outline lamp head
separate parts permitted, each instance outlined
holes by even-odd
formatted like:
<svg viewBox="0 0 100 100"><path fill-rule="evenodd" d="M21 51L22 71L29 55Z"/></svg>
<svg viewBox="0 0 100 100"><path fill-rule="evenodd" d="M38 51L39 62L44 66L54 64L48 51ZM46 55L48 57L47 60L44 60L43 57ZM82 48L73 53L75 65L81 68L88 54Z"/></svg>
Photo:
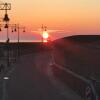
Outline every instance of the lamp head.
<svg viewBox="0 0 100 100"><path fill-rule="evenodd" d="M7 25L6 23L4 28L8 28L8 23Z"/></svg>
<svg viewBox="0 0 100 100"><path fill-rule="evenodd" d="M5 13L4 19L3 17L3 21L8 22L10 20L7 13L6 15Z"/></svg>
<svg viewBox="0 0 100 100"><path fill-rule="evenodd" d="M15 27L14 31L16 32L17 31Z"/></svg>

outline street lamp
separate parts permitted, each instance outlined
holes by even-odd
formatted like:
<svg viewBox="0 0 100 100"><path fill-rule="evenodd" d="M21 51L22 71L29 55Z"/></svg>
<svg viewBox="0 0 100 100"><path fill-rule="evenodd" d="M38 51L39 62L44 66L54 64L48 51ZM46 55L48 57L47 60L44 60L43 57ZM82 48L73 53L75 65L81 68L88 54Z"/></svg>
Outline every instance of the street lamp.
<svg viewBox="0 0 100 100"><path fill-rule="evenodd" d="M42 24L42 28L41 26L42 32L42 43L45 42L49 42L47 40L49 36L48 32L47 31L47 27Z"/></svg>
<svg viewBox="0 0 100 100"><path fill-rule="evenodd" d="M15 24L12 28L12 32L18 32L18 58L20 55L20 47L19 49L20 45L19 47L20 37L20 30L22 29L24 33L25 31L25 27L22 27L18 25L20 24Z"/></svg>
<svg viewBox="0 0 100 100"><path fill-rule="evenodd" d="M22 29L24 33L25 31L25 27L19 26L19 24L15 24L12 28L12 32L18 32L18 44L20 41L20 30Z"/></svg>
<svg viewBox="0 0 100 100"><path fill-rule="evenodd" d="M5 15L3 19L3 20L6 24L5 23L5 27L7 30L7 41L9 44L9 37L8 28L9 28L8 24L10 20L9 16L8 18L8 12L7 14L8 10L11 10L11 3L1 3L0 6L0 10L5 10Z"/></svg>
<svg viewBox="0 0 100 100"><path fill-rule="evenodd" d="M46 25L43 29L42 34L42 42L45 43L46 42L47 44L49 37L49 33L47 32L47 28Z"/></svg>

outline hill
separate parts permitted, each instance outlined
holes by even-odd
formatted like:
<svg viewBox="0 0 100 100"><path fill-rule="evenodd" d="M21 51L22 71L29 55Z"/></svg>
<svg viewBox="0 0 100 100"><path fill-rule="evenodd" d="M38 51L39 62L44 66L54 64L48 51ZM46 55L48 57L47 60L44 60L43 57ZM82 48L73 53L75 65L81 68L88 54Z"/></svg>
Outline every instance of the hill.
<svg viewBox="0 0 100 100"><path fill-rule="evenodd" d="M100 35L75 35L67 37L66 37L59 39L58 39L53 42L59 42L63 40L64 41L70 41L76 43L88 43L93 42L100 41Z"/></svg>

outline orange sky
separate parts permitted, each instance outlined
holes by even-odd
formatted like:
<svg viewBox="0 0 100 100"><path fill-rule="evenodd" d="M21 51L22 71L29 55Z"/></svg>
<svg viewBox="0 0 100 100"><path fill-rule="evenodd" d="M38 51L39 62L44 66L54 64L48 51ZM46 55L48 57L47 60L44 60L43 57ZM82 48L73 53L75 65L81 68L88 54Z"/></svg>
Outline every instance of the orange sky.
<svg viewBox="0 0 100 100"><path fill-rule="evenodd" d="M43 24L47 26L50 30L64 30L64 31L60 33L60 31L58 33L56 32L49 33L53 36L52 37L56 36L57 38L69 35L80 34L99 34L100 32L100 0L3 0L1 1L8 2L12 3L12 9L13 10L9 11L9 15L11 19L11 23L19 23L22 25L24 25L29 29L27 34L31 37L33 33L31 33L31 31L38 30L41 26L41 24ZM39 36L40 39L40 36L35 34L35 35L36 40ZM0 13L3 17L3 11L1 11ZM23 39L27 39L26 37L22 35ZM33 36L34 38L34 35Z"/></svg>

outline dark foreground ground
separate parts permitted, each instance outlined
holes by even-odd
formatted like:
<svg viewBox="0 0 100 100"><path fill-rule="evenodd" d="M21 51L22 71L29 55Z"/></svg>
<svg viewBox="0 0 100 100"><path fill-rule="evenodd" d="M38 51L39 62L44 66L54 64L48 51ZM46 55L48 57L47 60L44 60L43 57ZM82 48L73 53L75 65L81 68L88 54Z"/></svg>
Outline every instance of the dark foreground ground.
<svg viewBox="0 0 100 100"><path fill-rule="evenodd" d="M7 63L7 57L3 57L3 56L8 55L3 53L6 52L6 54L9 47L9 51L12 51L9 56L12 56L11 59L15 56L16 60L12 66L13 70L10 70L10 73L6 74L11 79L7 80L6 86L3 87L4 81L1 81L0 85L1 87L1 97L0 95L1 99L3 95L10 100L37 100L81 100L81 99L77 92L72 90L72 88L74 85L75 86L73 78L67 78L68 75L67 75L65 71L61 71L51 67L50 65L54 63L55 63L66 69L68 69L78 74L87 78L87 79L92 78L96 79L96 80L100 81L100 55L100 51L99 40L95 41L94 42L94 38L92 42L91 41L83 42L85 41L78 42L70 40L62 39L47 44L35 43L24 43L16 44L18 43L5 44L1 44L1 56L1 63L5 63ZM69 84L69 79L72 85L70 88ZM6 87L6 93L5 91L4 94L2 89L5 89ZM2 59L6 59L4 60L6 61L2 62ZM78 86L78 82L76 85ZM19 58L20 55L20 60Z"/></svg>

